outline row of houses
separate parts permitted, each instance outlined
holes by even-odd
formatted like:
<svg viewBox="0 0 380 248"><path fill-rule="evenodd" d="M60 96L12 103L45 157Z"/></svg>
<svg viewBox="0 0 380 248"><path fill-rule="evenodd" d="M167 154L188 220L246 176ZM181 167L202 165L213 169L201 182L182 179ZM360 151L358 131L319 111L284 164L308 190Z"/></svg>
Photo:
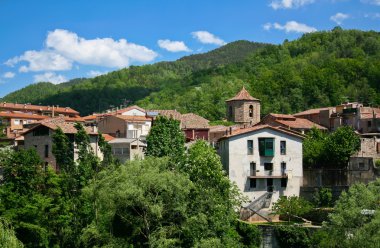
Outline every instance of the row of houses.
<svg viewBox="0 0 380 248"><path fill-rule="evenodd" d="M380 109L365 107L356 103L347 103L334 107L314 109L291 115L270 113L261 119L261 101L251 96L245 87L230 99L226 100L226 119L236 124L232 126L210 126L208 120L194 113L182 114L175 110L152 110L134 106L119 108L104 113L81 117L78 112L69 108L49 107L4 103L0 107L0 115L6 127L7 138L13 141L16 146L26 148L35 148L45 162L57 169L52 151L52 135L59 126L70 138L75 134L74 122L82 122L91 138L91 144L98 157L102 156L97 145L98 131L102 133L106 141L111 145L113 155L122 162L143 157L147 146L146 138L157 116L164 116L178 120L187 142L202 139L209 141L217 150L228 176L248 198L249 202L243 206L246 212L242 218L259 220L271 218L268 214L272 205L279 197L312 193L316 188L324 186L345 186L358 181L369 182L377 176L374 172L374 162L380 155L380 144L377 134L378 114ZM308 131L314 128L327 132L344 125L351 125L361 135L362 149L352 158L346 171L321 171L303 167L302 158L302 143ZM10 108L15 105L19 108Z"/></svg>

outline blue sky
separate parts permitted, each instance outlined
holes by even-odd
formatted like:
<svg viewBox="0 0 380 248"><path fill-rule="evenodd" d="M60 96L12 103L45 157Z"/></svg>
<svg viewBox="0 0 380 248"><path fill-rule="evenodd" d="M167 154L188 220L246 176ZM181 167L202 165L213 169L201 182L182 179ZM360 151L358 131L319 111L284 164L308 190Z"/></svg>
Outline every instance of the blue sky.
<svg viewBox="0 0 380 248"><path fill-rule="evenodd" d="M229 42L242 39L252 41L280 44L285 39L293 40L308 32L331 29L338 25L346 29L380 30L380 0L213 0L126 0L122 1L78 0L53 1L32 0L0 0L0 98L10 92L40 81L49 81L57 83L80 77L91 77L129 66L174 60L186 55L209 51Z"/></svg>

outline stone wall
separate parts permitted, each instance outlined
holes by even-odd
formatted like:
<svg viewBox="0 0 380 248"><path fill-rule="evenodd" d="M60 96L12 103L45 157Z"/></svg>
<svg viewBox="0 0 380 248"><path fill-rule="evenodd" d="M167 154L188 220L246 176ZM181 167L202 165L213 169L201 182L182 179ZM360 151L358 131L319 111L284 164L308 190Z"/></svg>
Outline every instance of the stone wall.
<svg viewBox="0 0 380 248"><path fill-rule="evenodd" d="M259 122L260 122L260 110L261 106L259 101L229 101L231 102L227 102L227 117L228 121L230 121L242 124L253 125ZM249 115L249 108L251 104L253 107L253 115L251 118ZM232 106L232 116L230 110L230 109Z"/></svg>

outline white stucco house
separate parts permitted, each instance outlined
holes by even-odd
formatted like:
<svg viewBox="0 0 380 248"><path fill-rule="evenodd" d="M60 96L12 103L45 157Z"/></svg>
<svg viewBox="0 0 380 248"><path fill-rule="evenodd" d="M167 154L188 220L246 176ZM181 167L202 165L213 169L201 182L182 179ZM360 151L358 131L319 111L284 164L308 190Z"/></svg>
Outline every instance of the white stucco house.
<svg viewBox="0 0 380 248"><path fill-rule="evenodd" d="M259 201L260 206L256 206L256 211L260 208L265 208L270 209L273 203L277 201L280 196L289 196L294 195L299 196L300 188L302 185L303 169L302 158L302 143L304 136L297 132L281 127L275 127L267 125L257 125L252 127L242 129L238 129L230 132L219 140L219 147L218 151L221 157L223 165L231 181L235 182L243 194L249 198L249 206Z"/></svg>

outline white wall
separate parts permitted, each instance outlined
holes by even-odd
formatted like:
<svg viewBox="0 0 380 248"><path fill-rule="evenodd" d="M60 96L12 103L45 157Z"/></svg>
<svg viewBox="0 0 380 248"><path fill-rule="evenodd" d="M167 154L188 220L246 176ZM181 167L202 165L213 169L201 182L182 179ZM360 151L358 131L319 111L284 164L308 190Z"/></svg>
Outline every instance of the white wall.
<svg viewBox="0 0 380 248"><path fill-rule="evenodd" d="M267 192L266 183L266 179L256 179L257 184L256 188L250 188L250 162L256 162L256 176L264 176L264 163L273 163L273 176L281 176L281 161L286 163L286 172L288 176L287 188L281 188L281 178L273 178L273 184L274 188L273 192L272 203L277 201L279 197L283 195L288 196L294 195L298 196L302 182L303 171L302 168L302 139L267 128L260 130L235 136L223 140L220 145L220 153L224 166L227 170L230 180L236 183L239 189L252 201L256 199ZM275 150L273 157L264 157L259 155L259 149L258 138L274 138ZM253 140L254 146L254 150L253 155L248 155L247 148L247 140ZM286 155L280 155L280 141L286 141Z"/></svg>
<svg viewBox="0 0 380 248"><path fill-rule="evenodd" d="M137 109L133 109L122 113L121 115L132 116L144 116L146 115L145 112L141 111Z"/></svg>

